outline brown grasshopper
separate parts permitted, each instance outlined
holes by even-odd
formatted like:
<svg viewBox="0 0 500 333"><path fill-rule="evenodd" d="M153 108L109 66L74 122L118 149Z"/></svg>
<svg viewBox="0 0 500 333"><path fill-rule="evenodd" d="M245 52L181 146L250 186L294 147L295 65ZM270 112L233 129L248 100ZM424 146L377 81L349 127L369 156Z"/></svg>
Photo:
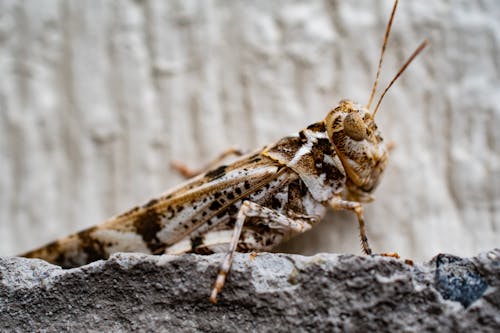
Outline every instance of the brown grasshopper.
<svg viewBox="0 0 500 333"><path fill-rule="evenodd" d="M338 106L328 113L325 119L310 125L296 135L285 137L277 142L238 159L230 165L221 165L190 180L141 206L136 207L101 224L74 234L22 255L31 258L40 258L63 267L74 267L109 257L114 252L141 252L149 254L172 254L195 253L206 254L221 252L226 253L209 300L215 303L227 276L236 250L245 252L270 250L282 241L312 228L324 216L327 206L334 209L354 211L358 219L362 247L365 254L372 254L366 235L362 203L372 201L371 193L377 185L388 161L388 146L384 142L374 120L375 115L386 92L419 52L426 46L426 42L422 43L403 66L381 95L373 111L369 111L376 89L386 45L397 5L396 0L387 27L376 76L369 101L365 107L348 100L341 101Z"/></svg>

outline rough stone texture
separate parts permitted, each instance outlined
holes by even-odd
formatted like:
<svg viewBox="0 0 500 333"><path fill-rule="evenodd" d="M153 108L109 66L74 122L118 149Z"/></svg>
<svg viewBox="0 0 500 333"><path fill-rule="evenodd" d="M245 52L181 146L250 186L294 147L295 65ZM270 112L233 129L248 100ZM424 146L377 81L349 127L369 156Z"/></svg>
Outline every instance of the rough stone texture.
<svg viewBox="0 0 500 333"><path fill-rule="evenodd" d="M230 276L216 306L207 301L221 259L220 255L149 256L134 254L119 254L106 261L101 261L76 269L64 270L41 261L16 258L0 258L0 330L37 331L120 331L253 332L341 332L429 332L499 332L500 326L500 250L496 249L469 259L441 254L428 263L411 266L393 258L346 255L320 254L311 257L264 253L252 260L250 255L237 253Z"/></svg>
<svg viewBox="0 0 500 333"><path fill-rule="evenodd" d="M91 225L148 199L181 181L169 168L170 160L181 160L198 167L233 144L246 149L260 147L322 118L342 97L366 102L375 72L380 46L392 1L212 1L196 0L156 1L0 0L0 223L0 254L11 255ZM408 257L427 259L439 251L469 256L500 244L500 51L500 2L495 0L426 1L401 1L388 47L381 84L385 85L405 59L425 37L431 44L387 96L377 117L385 138L397 144L375 202L366 208L368 233L375 251L398 251ZM359 252L356 225L351 214L332 214L319 227L288 246L285 250L307 254L322 252Z"/></svg>

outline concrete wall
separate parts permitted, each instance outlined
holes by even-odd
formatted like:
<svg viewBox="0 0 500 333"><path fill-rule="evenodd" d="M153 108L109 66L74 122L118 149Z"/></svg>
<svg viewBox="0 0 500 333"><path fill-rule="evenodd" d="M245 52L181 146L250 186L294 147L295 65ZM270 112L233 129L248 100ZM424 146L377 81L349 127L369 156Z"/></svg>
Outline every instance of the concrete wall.
<svg viewBox="0 0 500 333"><path fill-rule="evenodd" d="M169 162L176 159L198 167L232 145L252 149L271 142L322 118L340 99L349 98L365 103L369 94L392 1L67 1L1 1L0 13L0 255L15 254L90 225L138 204L182 181L170 168ZM417 59L388 95L376 117L386 139L397 144L384 178L376 194L377 200L366 207L368 233L375 251L399 251L403 256L423 259L443 251L467 256L500 245L500 3L496 1L401 1L389 43L382 76L383 87L422 39L429 39L431 46ZM355 219L348 213L333 213L317 228L282 249L307 254L323 251L360 253Z"/></svg>

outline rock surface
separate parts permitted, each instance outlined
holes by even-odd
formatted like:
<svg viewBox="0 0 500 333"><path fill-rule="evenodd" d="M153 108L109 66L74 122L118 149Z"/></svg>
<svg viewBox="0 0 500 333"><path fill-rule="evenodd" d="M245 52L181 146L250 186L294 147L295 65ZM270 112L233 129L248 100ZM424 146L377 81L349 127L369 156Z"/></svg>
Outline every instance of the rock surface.
<svg viewBox="0 0 500 333"><path fill-rule="evenodd" d="M374 331L409 332L499 332L500 325L500 250L496 249L469 259L442 254L425 264L410 265L401 260L382 257L362 257L353 255L319 254L311 257L264 253L253 258L248 254L237 254L227 283L216 306L209 303L208 296L222 255L149 256L136 254L118 254L108 260L66 271L41 261L16 258L0 257L0 331L42 331L46 332L81 331L219 332L291 332L345 331L368 332Z"/></svg>

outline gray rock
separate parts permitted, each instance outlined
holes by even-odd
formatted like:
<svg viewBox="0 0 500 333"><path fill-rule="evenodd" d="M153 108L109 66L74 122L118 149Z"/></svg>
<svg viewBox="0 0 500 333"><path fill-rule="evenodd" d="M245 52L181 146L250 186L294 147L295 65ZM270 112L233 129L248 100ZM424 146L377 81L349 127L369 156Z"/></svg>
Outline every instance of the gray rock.
<svg viewBox="0 0 500 333"><path fill-rule="evenodd" d="M320 254L310 257L295 255L261 253L254 259L248 254L237 254L227 283L216 306L207 301L222 255L151 256L136 254L118 254L105 261L100 261L76 269L64 270L39 260L0 257L0 331L133 331L170 332L303 331L381 331L416 332L429 331L452 332L473 331L500 332L500 250L496 249L469 259L440 254L428 263L411 265L393 258L330 254Z"/></svg>

